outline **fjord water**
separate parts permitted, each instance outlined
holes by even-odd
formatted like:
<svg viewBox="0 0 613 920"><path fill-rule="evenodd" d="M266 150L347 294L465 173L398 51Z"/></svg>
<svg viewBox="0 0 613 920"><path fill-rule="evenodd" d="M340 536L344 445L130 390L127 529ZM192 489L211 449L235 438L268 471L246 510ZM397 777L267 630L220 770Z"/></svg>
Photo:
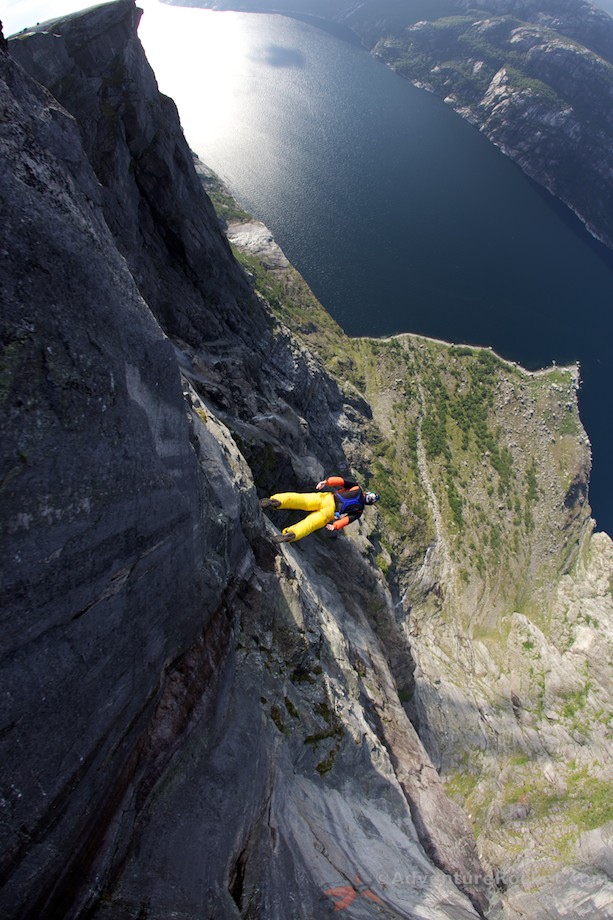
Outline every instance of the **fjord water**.
<svg viewBox="0 0 613 920"><path fill-rule="evenodd" d="M203 160L224 179L241 204L265 223L326 308L349 334L383 336L406 330L451 341L492 346L497 352L530 368L579 360L582 368L581 413L593 446L593 470L590 498L599 527L613 534L613 487L609 473L612 444L610 399L613 368L613 255L589 236L579 221L438 99L403 81L356 44L305 23L280 16L170 8L145 0L140 35L162 90L176 100L187 139Z"/></svg>

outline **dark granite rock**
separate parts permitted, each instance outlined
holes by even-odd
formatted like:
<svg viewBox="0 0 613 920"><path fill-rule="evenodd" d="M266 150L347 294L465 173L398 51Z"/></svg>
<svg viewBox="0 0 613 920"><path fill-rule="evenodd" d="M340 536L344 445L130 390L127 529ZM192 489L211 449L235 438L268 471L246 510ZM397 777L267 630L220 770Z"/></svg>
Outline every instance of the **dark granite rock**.
<svg viewBox="0 0 613 920"><path fill-rule="evenodd" d="M75 873L87 873L101 839L129 785L167 667L203 630L246 551L245 538L235 539L236 519L228 520L212 487L197 472L174 352L141 297L101 214L101 190L83 152L76 122L55 100L3 54L0 58L3 121L1 171L2 346L2 684L3 842L3 910L7 916L42 916L48 904L62 903Z"/></svg>
<svg viewBox="0 0 613 920"><path fill-rule="evenodd" d="M84 148L102 187L102 202L106 221L146 301L165 330L193 344L220 339L232 328L238 299L248 300L250 292L245 279L233 260L226 240L218 231L213 209L193 168L192 157L183 137L174 102L158 92L155 78L135 33L141 13L130 0L97 7L85 16L75 15L54 22L51 29L46 24L11 41L11 54L72 113L77 115ZM256 338L263 335L266 325L262 312L255 312L249 332Z"/></svg>

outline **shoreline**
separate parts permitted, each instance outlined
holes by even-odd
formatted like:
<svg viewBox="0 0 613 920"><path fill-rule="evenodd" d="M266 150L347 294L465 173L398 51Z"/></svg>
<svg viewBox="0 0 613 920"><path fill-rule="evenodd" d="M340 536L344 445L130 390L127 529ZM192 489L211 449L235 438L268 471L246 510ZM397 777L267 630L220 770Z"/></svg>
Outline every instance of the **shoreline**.
<svg viewBox="0 0 613 920"><path fill-rule="evenodd" d="M233 220L226 225L225 232L229 242L240 251L260 257L271 270L284 270L290 266L297 271L278 244L269 228L262 222L254 218L249 220ZM580 362L576 361L568 364L560 365L555 362L533 370L526 368L520 363L504 357L496 352L493 346L474 344L466 342L459 343L415 332L405 331L383 336L354 336L343 330L343 334L354 340L392 341L408 337L414 340L428 341L449 348L466 348L476 351L484 350L489 351L502 363L509 368L514 368L527 377L543 376L558 371L570 372L573 376L573 385L577 391L580 386ZM213 174L214 179L229 197L236 201L220 178ZM321 304L323 310L331 316L325 305ZM212 170L206 166L208 175L212 175ZM235 203L241 208L240 202Z"/></svg>

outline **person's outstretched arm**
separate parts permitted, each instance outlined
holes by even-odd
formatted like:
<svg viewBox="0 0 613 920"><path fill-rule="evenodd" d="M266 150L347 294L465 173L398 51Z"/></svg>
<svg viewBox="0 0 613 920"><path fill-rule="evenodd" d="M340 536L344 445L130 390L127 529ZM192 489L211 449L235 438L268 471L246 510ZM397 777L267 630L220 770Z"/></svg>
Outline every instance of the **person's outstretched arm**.
<svg viewBox="0 0 613 920"><path fill-rule="evenodd" d="M339 476L330 476L316 484L316 490L321 490L327 486L342 489L350 489L355 487L359 484L351 480L346 480Z"/></svg>
<svg viewBox="0 0 613 920"><path fill-rule="evenodd" d="M349 524L358 519L359 516L354 514L345 514L340 517L334 521L327 524L326 529L333 531L338 531L345 527Z"/></svg>

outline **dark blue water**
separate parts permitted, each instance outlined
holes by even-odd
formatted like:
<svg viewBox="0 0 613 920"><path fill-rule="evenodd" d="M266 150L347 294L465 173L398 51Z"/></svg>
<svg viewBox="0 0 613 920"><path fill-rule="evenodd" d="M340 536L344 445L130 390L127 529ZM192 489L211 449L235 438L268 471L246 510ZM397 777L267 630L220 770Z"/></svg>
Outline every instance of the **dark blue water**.
<svg viewBox="0 0 613 920"><path fill-rule="evenodd" d="M454 341L493 346L497 352L530 368L578 360L582 367L581 415L593 445L593 470L590 499L599 527L613 534L613 487L608 467L613 443L610 421L613 363L613 254L591 238L576 218L522 174L520 170L440 100L411 86L355 45L309 25L283 17L197 11L207 18L209 35L234 16L236 35L223 49L233 92L225 102L223 131L210 124L192 143L205 161L221 174L242 204L265 223L326 308L349 334L382 336L406 330ZM211 122L219 75L202 79L201 123Z"/></svg>

